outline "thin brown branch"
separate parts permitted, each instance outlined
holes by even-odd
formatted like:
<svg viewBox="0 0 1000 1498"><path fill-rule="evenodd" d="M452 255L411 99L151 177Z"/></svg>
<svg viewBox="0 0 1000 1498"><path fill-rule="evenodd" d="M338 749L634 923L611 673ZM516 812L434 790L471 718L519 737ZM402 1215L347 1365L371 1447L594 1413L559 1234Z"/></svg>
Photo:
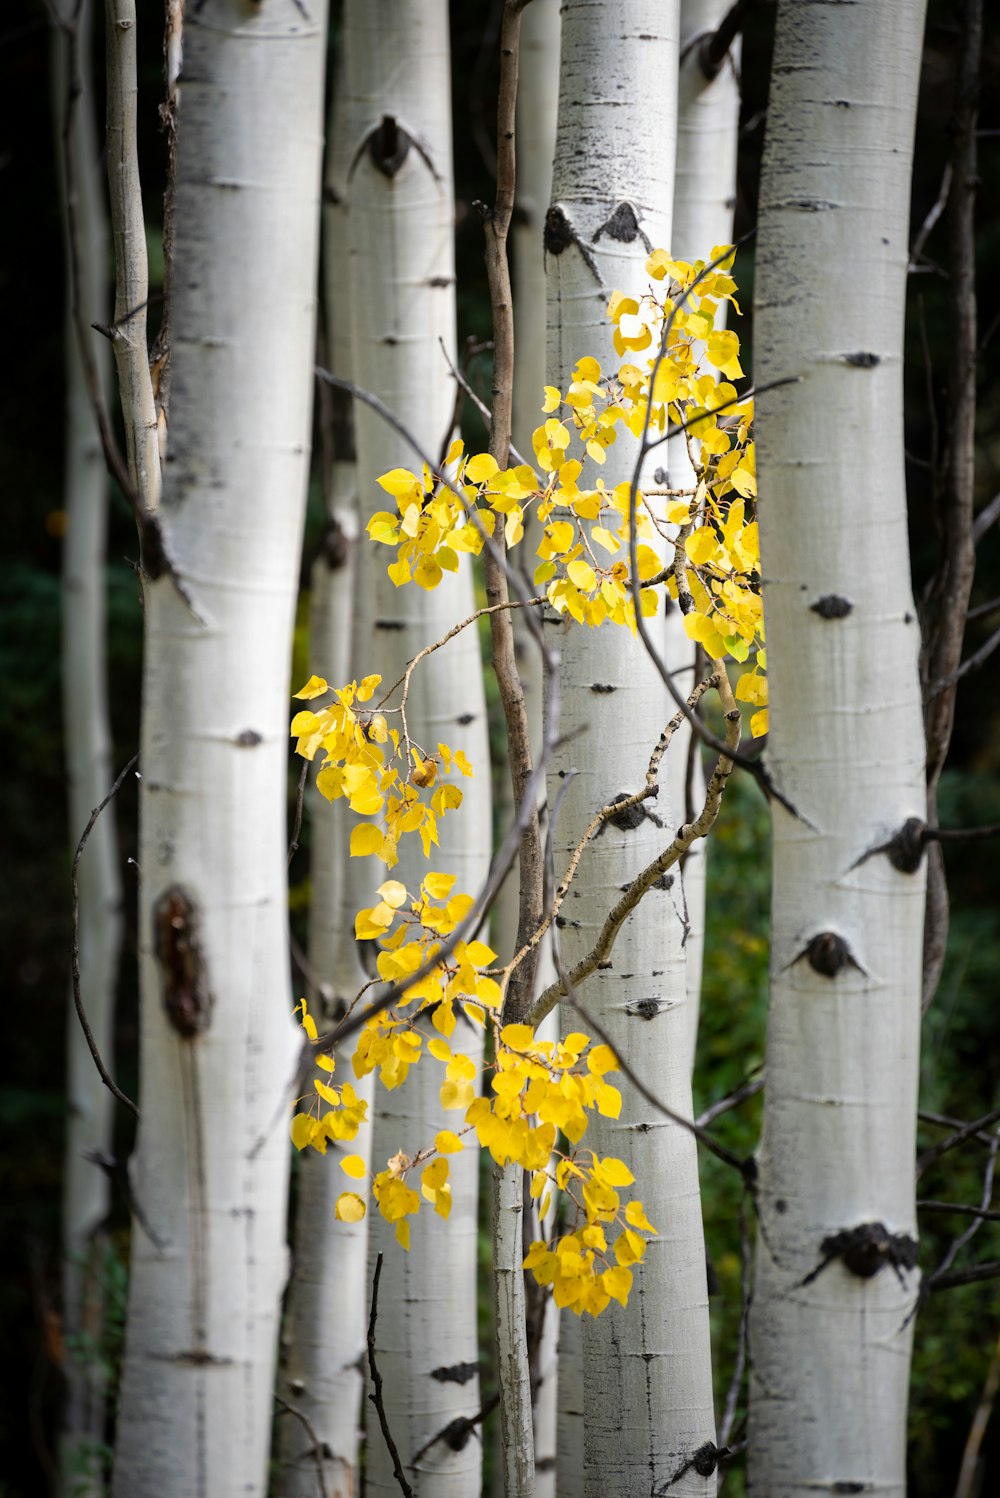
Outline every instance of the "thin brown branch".
<svg viewBox="0 0 1000 1498"><path fill-rule="evenodd" d="M640 791L602 807L594 815L572 853L565 873L551 901L546 901L545 915L525 944L499 972L505 980L539 944L556 918L578 870L585 849L609 819L625 812L658 795L658 776L659 764L672 738L684 721L684 715L679 711L665 728L650 759L644 788ZM698 685L688 699L689 706L694 707L708 689L719 686L718 672ZM558 811L556 807L549 826L555 823ZM564 782L560 797L568 787L568 782Z"/></svg>
<svg viewBox="0 0 1000 1498"><path fill-rule="evenodd" d="M764 1088L765 1079L762 1075L750 1080L717 1101L702 1112L695 1121L704 1128L717 1118L741 1105L745 1101L756 1095Z"/></svg>
<svg viewBox="0 0 1000 1498"><path fill-rule="evenodd" d="M394 1478L406 1498L413 1498L413 1491L404 1476L400 1459L387 1419L382 1390L382 1379L377 1366L375 1354L375 1332L377 1317L378 1290L384 1256L380 1251L377 1256L373 1279L371 1309L367 1335L368 1359L373 1391L367 1396L375 1407L384 1439L392 1460Z"/></svg>
<svg viewBox="0 0 1000 1498"><path fill-rule="evenodd" d="M952 174L947 203L949 234L949 321L952 332L946 423L947 441L938 518L940 563L923 599L921 667L927 749L927 822L932 828L937 822L937 793L952 737L957 684L965 674L978 668L1000 641L1000 632L963 665L961 655L975 570L974 513L977 317L975 241L975 207L978 182L976 136L982 40L982 0L964 0L951 151ZM949 921L947 893L943 864L939 852L928 860L928 886L924 944L923 1004L926 1009L936 991L944 961Z"/></svg>
<svg viewBox="0 0 1000 1498"><path fill-rule="evenodd" d="M930 1148L918 1157L916 1164L916 1177L919 1179L929 1167L945 1154L964 1143L968 1139L979 1134L984 1129L1000 1120L1000 1107L996 1107L981 1117L969 1123L962 1125L953 1133ZM992 1137L988 1141L992 1146Z"/></svg>
<svg viewBox="0 0 1000 1498"><path fill-rule="evenodd" d="M986 1220L1000 1220L1000 1210L978 1207L967 1204L928 1199L923 1199L916 1202L917 1209L921 1210L946 1214L965 1215Z"/></svg>
<svg viewBox="0 0 1000 1498"><path fill-rule="evenodd" d="M317 1480L320 1498L329 1498L325 1477L324 1462L324 1445L314 1426L304 1412L275 1392L273 1398L283 1412L290 1414L300 1422L311 1442L316 1466Z"/></svg>
<svg viewBox="0 0 1000 1498"><path fill-rule="evenodd" d="M747 14L757 0L735 0L715 31L698 40L698 63L706 80L711 81L720 73L735 39L741 31Z"/></svg>
<svg viewBox="0 0 1000 1498"><path fill-rule="evenodd" d="M913 242L910 253L908 271L912 273L920 266L924 246L931 232L945 210L950 193L953 171L953 163L949 160L945 166L938 196L928 212Z"/></svg>
<svg viewBox="0 0 1000 1498"><path fill-rule="evenodd" d="M981 1228L992 1196L998 1149L1000 1149L1000 1132L995 1131L992 1137L984 1172L980 1203L981 1212L975 1215L967 1227L952 1241L940 1263L934 1271L925 1277L921 1290L922 1296L934 1289L935 1283L946 1276L958 1255Z"/></svg>
<svg viewBox="0 0 1000 1498"><path fill-rule="evenodd" d="M138 514L138 498L126 462L113 433L90 340L91 333L82 303L82 258L79 213L79 195L76 162L76 115L82 91L80 67L79 5L75 6L72 18L64 16L52 5L49 13L65 37L67 50L67 93L62 115L61 140L70 277L70 310L89 397L93 408L106 464L133 511Z"/></svg>
<svg viewBox="0 0 1000 1498"><path fill-rule="evenodd" d="M741 1241L741 1313L736 1353L732 1375L727 1394L719 1436L720 1447L727 1447L734 1428L738 1401L747 1359L748 1330L752 1280L750 1235L744 1201L740 1200L739 1208Z"/></svg>
<svg viewBox="0 0 1000 1498"><path fill-rule="evenodd" d="M918 1119L924 1123L953 1130L960 1130L965 1128L964 1121L948 1115L939 1114L922 1108L917 1114ZM980 1128L973 1136L977 1141L988 1146L992 1145L992 1135Z"/></svg>
<svg viewBox="0 0 1000 1498"><path fill-rule="evenodd" d="M115 1098L139 1118L139 1111L135 1103L119 1088L110 1075L101 1057L85 1011L82 996L79 931L79 891L78 876L81 859L88 840L99 816L114 797L139 758L136 754L128 762L118 776L109 792L93 811L77 845L71 870L72 913L71 956L72 988L75 1008L85 1039L102 1081Z"/></svg>
<svg viewBox="0 0 1000 1498"><path fill-rule="evenodd" d="M980 1489L977 1480L980 1476L980 1451L1000 1388L1000 1336L998 1336L990 1362L980 1399L971 1424L963 1453L959 1476L955 1491L955 1498L973 1498Z"/></svg>
<svg viewBox="0 0 1000 1498"><path fill-rule="evenodd" d="M568 977L572 989L578 988L609 957L622 926L646 893L666 871L679 860L695 840L705 836L716 819L727 781L732 770L736 748L739 742L741 717L739 710L734 704L725 710L726 744L707 787L702 811L696 820L682 826L668 847L634 879L609 913L590 952L576 963ZM560 976L534 1000L525 1016L526 1022L537 1027L558 1001L569 993L564 976ZM728 689L728 679L721 671L719 677Z"/></svg>
<svg viewBox="0 0 1000 1498"><path fill-rule="evenodd" d="M1000 1277L1000 1260L991 1260L979 1263L964 1270L952 1271L936 1280L931 1288L935 1292L964 1286Z"/></svg>
<svg viewBox="0 0 1000 1498"><path fill-rule="evenodd" d="M486 262L492 311L494 351L489 451L502 469L508 466L511 437L514 366L514 324L507 241L515 200L515 123L522 0L506 0L501 26L497 148L497 188L493 209L478 203L484 226ZM529 723L523 688L516 660L512 618L502 606L508 602L507 576L500 562L506 545L502 530L495 537L496 553L488 550L484 556L485 594L494 611L490 614L492 661L504 714L513 802L523 826L519 850L519 886L517 948L524 948L542 920L544 871L542 841L537 801L525 809L524 803L532 773L532 753ZM520 1022L531 1002L537 959L535 949L530 947L518 968L511 975L504 1002L504 1022Z"/></svg>
<svg viewBox="0 0 1000 1498"><path fill-rule="evenodd" d="M287 856L286 868L290 867L295 854L299 848L299 840L302 824L305 791L309 767L309 761L304 761L301 770L297 790L295 812L292 834Z"/></svg>

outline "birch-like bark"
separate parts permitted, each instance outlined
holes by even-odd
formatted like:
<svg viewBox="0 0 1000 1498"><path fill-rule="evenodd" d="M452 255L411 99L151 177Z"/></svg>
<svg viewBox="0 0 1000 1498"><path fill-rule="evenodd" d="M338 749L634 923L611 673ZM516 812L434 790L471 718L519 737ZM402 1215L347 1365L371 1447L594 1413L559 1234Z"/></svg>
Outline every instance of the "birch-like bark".
<svg viewBox="0 0 1000 1498"><path fill-rule="evenodd" d="M319 1460L328 1498L352 1498L360 1489L358 1446L366 1351L368 1218L352 1224L335 1219L335 1203L345 1184L333 1149L324 1158L309 1148L299 1157L293 1282L283 1344L281 1395L309 1423L320 1447L302 1421L287 1410L279 1425L280 1468L276 1486L277 1498L316 1498ZM371 596L354 586L359 541L352 404L348 395L327 390L331 451L327 483L327 530L311 572L310 671L339 686L355 676L352 636L371 628ZM331 803L311 788L307 800L311 817L311 895L309 929L310 1007L321 1030L330 1029L366 979L354 937L354 915L367 901L364 861L348 859L349 820L344 800ZM328 140L323 216L326 358L333 373L350 378L350 293L345 194L352 138L350 82L342 65L342 49L335 74ZM355 1079L346 1054L337 1057L336 1081L349 1080L371 1109L375 1078ZM348 1148L368 1162L371 1152L371 1126L366 1123ZM364 1195L364 1182L351 1187Z"/></svg>
<svg viewBox="0 0 1000 1498"><path fill-rule="evenodd" d="M75 841L114 781L106 670L106 549L108 482L103 452L71 310L67 320L67 425L64 506L62 677L71 841ZM60 1457L63 1491L90 1498L103 1490L102 1477L93 1470L93 1453L106 1441L106 1378L100 1350L105 1316L102 1259L108 1249L100 1230L110 1208L109 1179L89 1156L111 1154L113 1101L95 1068L70 998L67 1025L67 1133L63 1193L63 1329L69 1356L64 1371L66 1389ZM94 9L86 3L73 19L64 5L58 16L77 28L74 40L58 27L53 30L53 89L62 190L75 193L76 245L67 244L67 254L77 253L78 287L85 324L107 321L109 294L107 277L108 231L96 133L90 41ZM99 1052L110 1066L113 1056L115 990L123 927L122 896L114 809L109 805L95 825L79 873L81 996ZM110 383L110 354L94 334L94 361L106 405ZM72 152L71 183L65 179L64 142Z"/></svg>
<svg viewBox="0 0 1000 1498"><path fill-rule="evenodd" d="M852 1490L901 1495L905 1489L905 1431L912 1316L917 1289L913 1163L920 1009L924 872L888 845L909 818L924 816L924 745L917 671L919 641L910 585L903 462L902 347L911 158L924 0L854 6L801 4L780 5L761 192L755 324L756 382L795 376L799 382L761 396L758 418L762 545L771 704L769 770L799 818L775 805L771 988L765 1117L760 1159L760 1232L751 1324L751 1491L769 1498Z"/></svg>
<svg viewBox="0 0 1000 1498"><path fill-rule="evenodd" d="M677 141L671 248L673 257L690 262L709 259L712 249L732 239L740 99L737 78L739 40L735 42L731 58L712 79L707 77L701 61L699 40L714 30L730 8L730 0L681 0ZM707 840L698 840L684 859L684 881L689 926L686 946L690 1053L693 1067L697 1034L704 950ZM700 755L686 723L672 743L666 769L671 801L680 819L688 819L702 802L705 782ZM674 669L690 664L691 669L677 680L688 688L694 685L695 648L684 632L679 609L668 618L668 659ZM697 482L683 435L668 443L668 482L675 487L691 487ZM725 303L717 313L716 326L724 326Z"/></svg>
<svg viewBox="0 0 1000 1498"><path fill-rule="evenodd" d="M559 0L531 0L521 18L516 137L516 208L510 236L514 287L515 359L513 403L514 442L521 454L530 457L532 432L541 420L542 389L546 378L546 288L543 225L550 198L557 111L561 23ZM542 1333L531 1370L534 1386L535 1498L554 1498L557 1454L559 1314L550 1295L544 1292ZM529 634L520 610L513 617L516 658L528 715L533 755L537 756L542 741L543 676L541 655ZM536 977L536 991L555 977L547 942L540 953ZM516 949L516 910L498 949L507 957ZM559 1016L555 1011L539 1028L540 1037L556 1040ZM520 549L526 565L537 544L530 523ZM529 1303L540 1298L537 1286L525 1284ZM516 890L515 881L509 878L500 897ZM530 1237L540 1236L536 1222Z"/></svg>
<svg viewBox="0 0 1000 1498"><path fill-rule="evenodd" d="M108 330L115 353L125 431L128 463L140 511L150 512L158 509L161 489L160 460L157 421L147 347L148 271L137 145L136 0L105 0L107 76L107 122L106 143L116 274L114 321Z"/></svg>
<svg viewBox="0 0 1000 1498"><path fill-rule="evenodd" d="M170 554L190 604L169 576L145 582L147 634L141 760L141 1123L131 1174L136 1207L114 1493L119 1498L245 1498L266 1490L278 1306L286 1276L287 1092L298 1052L288 980L285 797L288 735L288 672L309 453L326 19L322 0L310 0L308 19L292 0L249 9L238 0L221 0L188 16L177 157L170 453L160 515Z"/></svg>
<svg viewBox="0 0 1000 1498"><path fill-rule="evenodd" d="M348 185L354 379L377 394L427 448L437 454L449 436L454 397L440 341L454 358L455 324L448 14L443 0L349 0L344 9L347 71L360 106ZM377 1355L389 1424L413 1492L438 1498L479 1498L481 1443L472 1433L457 1451L441 1436L453 1419L474 1415L479 1406L475 1305L478 1152L469 1149L450 1158L453 1205L446 1223L426 1204L411 1229L411 1250L403 1253L387 1225L372 1214L371 1253L385 1249L377 1329ZM440 740L464 750L475 768L475 779L463 781L464 804L440 823L441 843L429 861L404 843L395 876L414 894L428 870L457 874L456 889L476 893L488 868L490 841L488 755L481 667L475 633L468 629L424 662L413 676L407 715L412 738L432 754ZM471 573L464 569L428 594L413 583L397 591L385 575L389 553L367 544L361 553L359 586L374 599L374 626L359 648L357 670L380 672L387 686L403 674L407 660L473 609ZM412 1155L450 1121L439 1109L440 1068L428 1057L392 1093L379 1088L373 1155L376 1168L401 1150ZM413 467L413 453L367 409L356 409L359 493L363 515L388 507L376 477L395 465ZM398 1491L381 1434L370 1420L365 1480L370 1494ZM451 1044L473 1056L481 1055L481 1033L461 1018ZM386 871L371 859L366 866L372 893Z"/></svg>
<svg viewBox="0 0 1000 1498"><path fill-rule="evenodd" d="M584 354L596 355L606 373L618 369L605 312L613 289L642 294L649 284L643 267L649 248L669 244L675 143L678 7L645 0L630 6L569 0L563 11L561 83L552 206L547 221L550 382L565 389L575 362ZM671 1484L672 1495L714 1492L714 1476L696 1472L694 1454L714 1441L707 1292L695 1146L690 1135L652 1111L624 1081L622 1119L590 1122L587 1146L627 1161L650 1219L659 1230L637 1272L627 1312L613 1306L584 1326L584 1493L646 1496ZM562 803L554 844L562 864L596 807L641 786L650 754L671 712L656 671L626 630L606 625L597 632L568 627L562 640L563 733L571 738L556 756L549 805L570 770L577 772ZM620 937L610 966L600 969L581 995L631 1067L672 1109L691 1116L682 882L679 871L651 891ZM594 845L567 901L561 943L566 966L589 948L620 888L660 851L675 822L662 793L655 814L627 831L610 825ZM635 453L620 435L601 474L609 486L629 476Z"/></svg>

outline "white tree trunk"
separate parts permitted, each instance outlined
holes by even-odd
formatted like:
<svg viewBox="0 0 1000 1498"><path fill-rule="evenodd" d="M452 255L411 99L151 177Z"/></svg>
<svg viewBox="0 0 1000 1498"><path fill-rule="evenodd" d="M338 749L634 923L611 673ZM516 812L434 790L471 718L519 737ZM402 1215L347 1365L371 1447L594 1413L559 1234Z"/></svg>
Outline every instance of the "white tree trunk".
<svg viewBox="0 0 1000 1498"><path fill-rule="evenodd" d="M455 324L448 14L441 0L350 0L344 9L347 70L360 107L347 196L354 319L353 364L357 384L375 392L435 457L449 435L454 396L440 341L453 358ZM376 1340L389 1423L413 1492L438 1498L478 1498L481 1462L480 1437L471 1433L459 1451L437 1436L455 1419L478 1410L476 1314L477 1151L473 1148L451 1158L453 1206L447 1223L426 1206L412 1226L412 1248L405 1254L382 1219L371 1220L372 1252L385 1249ZM440 823L441 844L428 860L404 842L395 876L414 894L427 871L455 873L456 889L476 893L487 871L490 850L489 771L482 675L476 633L468 629L417 669L407 708L411 737L433 754L439 741L464 750L475 768L475 779L463 782L464 804ZM374 627L359 646L358 669L381 672L386 688L401 675L408 659L474 608L470 571L448 576L429 594L413 583L397 591L385 574L390 554L368 545L362 551L360 585L374 599ZM373 1152L376 1169L401 1149L410 1155L430 1144L447 1119L439 1107L440 1067L425 1058L399 1090L379 1090ZM416 461L409 447L368 410L357 409L358 481L363 515L387 507L376 477L394 465L412 467ZM398 1491L379 1427L370 1417L365 1483L370 1494ZM461 1019L451 1044L475 1056L481 1051L482 1033ZM367 860L372 891L385 875L380 864Z"/></svg>
<svg viewBox="0 0 1000 1498"><path fill-rule="evenodd" d="M678 7L644 0L629 6L569 0L563 9L562 68L552 207L547 227L549 294L549 380L565 391L574 363L584 354L596 355L607 373L618 368L605 313L610 291L642 292L650 283L643 267L649 248L669 245L675 139ZM627 1161L650 1220L660 1232L637 1271L627 1312L613 1306L584 1326L584 1493L647 1496L671 1483L672 1495L714 1492L714 1477L699 1476L691 1464L695 1452L714 1440L706 1274L694 1140L640 1100L624 1080L622 1118L590 1123L587 1146ZM585 738L575 738L556 755L549 805L568 770L577 769L555 829L558 872L594 809L641 786L650 754L672 710L656 671L627 631L608 624L595 632L569 627L561 637L564 735L586 724ZM599 971L580 996L609 1032L619 1053L671 1108L690 1117L691 1100L681 882L678 870L667 888L654 888L619 937L610 968ZM563 953L567 964L588 948L622 885L661 850L674 825L664 785L652 818L625 832L609 824L590 852L564 908ZM635 452L620 435L601 475L610 486L629 476Z"/></svg>
<svg viewBox="0 0 1000 1498"><path fill-rule="evenodd" d="M308 1420L319 1442L328 1498L352 1498L359 1491L358 1448L366 1353L368 1218L352 1224L335 1219L335 1204L345 1182L332 1150L323 1158L310 1148L299 1155L291 1296L284 1337L281 1396ZM328 528L311 573L310 671L340 686L355 674L352 636L371 627L371 596L354 586L358 548L371 543L358 537L357 490L351 398L336 390L331 393L332 466L328 476ZM311 835L309 968L320 989L310 991L310 1007L321 1029L330 1029L366 979L354 937L354 913L370 901L365 861L348 859L349 818L345 801L330 802L310 788ZM351 312L345 195L352 138L350 82L342 65L337 65L330 121L323 223L327 361L333 373L350 378ZM287 1410L279 1426L280 1468L276 1488L277 1498L316 1498L318 1477L316 1447L303 1421ZM349 1080L371 1109L375 1077L355 1078L346 1054L337 1058L337 1081ZM371 1126L363 1124L349 1149L367 1161L371 1153Z"/></svg>
<svg viewBox="0 0 1000 1498"><path fill-rule="evenodd" d="M297 1053L288 977L285 827L289 661L309 448L326 19L322 0L310 0L308 20L293 0L250 9L236 0L221 0L187 19L177 168L170 451L161 514L167 550L179 576L147 580L141 819L141 1120L132 1176L136 1213L114 1492L120 1498L224 1498L263 1493L266 1485L278 1306L286 1275L287 1091Z"/></svg>
<svg viewBox="0 0 1000 1498"><path fill-rule="evenodd" d="M515 322L514 441L522 455L531 459L531 434L541 419L542 390L546 377L546 288L543 224L550 198L557 111L561 20L558 0L532 0L521 20L516 137L516 210L511 232ZM534 1395L535 1498L554 1498L557 1454L559 1313L550 1296L546 1301L536 1367L538 1382ZM527 706L533 751L537 755L542 739L543 679L541 655L525 627L522 610L513 615L517 660ZM536 989L544 988L555 976L547 941L543 946L536 975ZM514 951L517 920L516 910L508 917L507 934L499 949L506 956ZM538 1030L543 1039L557 1039L559 1014L555 1010ZM523 544L525 565L536 544L529 539L536 527L527 527ZM509 878L500 897L516 896L516 883ZM499 781L509 796L510 777L503 773Z"/></svg>
<svg viewBox="0 0 1000 1498"><path fill-rule="evenodd" d="M771 704L769 769L802 820L775 806L772 965L765 1118L760 1161L760 1231L751 1333L750 1482L759 1498L853 1490L901 1495L905 1489L905 1426L912 1312L917 1291L913 1162L920 1009L924 872L902 872L882 849L910 818L924 816L923 736L917 672L919 637L910 584L903 461L902 348L911 152L924 0L820 6L792 2L780 6L761 195L755 338L757 383L794 376L799 383L762 395L759 404L761 523Z"/></svg>
<svg viewBox="0 0 1000 1498"><path fill-rule="evenodd" d="M675 258L689 262L708 260L713 247L731 242L735 201L739 111L740 101L735 67L739 57L739 41L735 43L733 64L726 62L714 80L707 79L699 61L698 39L713 31L729 9L730 0L681 0L677 139L671 253ZM688 1011L692 1067L696 1043L704 951L706 862L710 847L708 839L695 841L683 863L689 929L686 948L689 1001ZM691 749L691 731L686 724L673 740L667 764L672 805L679 821L702 804L705 783L700 753ZM687 488L696 482L683 435L668 443L670 485ZM674 669L695 658L694 646L683 631L681 611L674 609L668 621L670 661ZM726 303L721 303L715 325L724 326ZM679 677L678 684L695 684L692 673Z"/></svg>
<svg viewBox="0 0 1000 1498"><path fill-rule="evenodd" d="M106 672L106 544L108 487L105 461L71 315L67 317L67 425L64 503L66 530L63 555L63 706L69 792L70 839L74 844L114 780ZM107 1250L99 1231L109 1209L109 1177L87 1156L111 1154L113 1102L96 1069L70 997L67 1024L67 1077L68 1119L63 1195L63 1327L70 1356L65 1369L66 1390L61 1457L63 1489L87 1497L104 1489L85 1452L106 1440L106 1381L100 1347L104 1323L103 1253ZM94 826L79 873L79 933L82 1001L100 1054L113 1070L114 1002L123 920L115 813L110 805ZM81 299L84 324L108 321L108 234L95 125L91 53L92 7L86 4L76 19L81 92L75 101L72 137ZM64 118L68 105L69 41L59 29L53 32L53 89L61 180ZM104 340L93 334L93 355L106 405L110 385L110 352Z"/></svg>

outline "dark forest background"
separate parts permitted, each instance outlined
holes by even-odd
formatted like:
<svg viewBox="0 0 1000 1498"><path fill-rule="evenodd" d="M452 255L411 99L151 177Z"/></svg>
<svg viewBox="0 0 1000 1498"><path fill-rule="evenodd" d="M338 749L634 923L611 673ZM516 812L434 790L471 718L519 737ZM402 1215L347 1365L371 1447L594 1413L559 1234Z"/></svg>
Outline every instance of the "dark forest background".
<svg viewBox="0 0 1000 1498"><path fill-rule="evenodd" d="M0 926L4 1037L0 1062L0 1498L33 1498L50 1490L63 1347L59 1320L59 1219L65 1107L63 1056L68 982L70 861L81 828L67 826L60 696L60 622L64 399L64 266L49 71L49 24L42 0L9 0L0 13L0 469L3 541L0 574L0 826L4 871ZM737 784L713 836L703 1027L697 1080L700 1106L730 1089L762 1063L767 981L768 817L756 788ZM970 1120L998 1104L1000 1077L1000 841L946 850L954 918L945 972L926 1021L921 1106L929 1111ZM911 1493L927 1498L953 1492L964 1443L990 1367L1000 1354L1000 1281L987 1281L931 1297L917 1324L911 1431ZM475 198L491 198L499 0L452 0L460 337L489 338L489 311ZM915 592L919 596L937 557L932 444L948 441L942 424L951 367L947 233L942 219L927 238L921 270L910 276L906 360L908 476ZM982 84L977 254L981 351L978 393L977 508L1000 490L1000 9L987 5ZM1000 822L1000 652L963 682L940 816L947 827ZM138 740L141 626L134 526L123 498L113 492L108 567L110 677L117 767L134 754ZM912 204L914 235L939 196L949 146L961 8L948 0L931 0L925 44ZM707 1228L716 1277L717 1377L723 1398L740 1304L738 1189L710 1158L703 1162ZM743 48L743 99L736 235L754 225L775 6L763 0L748 11ZM156 110L161 96L160 6L140 5L140 124L153 288L163 275L158 223L165 153ZM134 900L129 901L129 929L122 963L115 1071L127 1092L137 1088ZM950 1154L921 1183L922 1197L977 1203L987 1151L974 1145ZM973 607L997 604L970 622L965 653L970 655L1000 623L1000 525L981 542ZM937 1213L921 1217L921 1264L933 1269L964 1222ZM108 1286L123 1308L127 1255L127 1210L121 1199L114 1206ZM720 1136L737 1148L754 1147L760 1099L719 1121ZM744 316L739 334L752 345L753 244L736 261ZM1000 1223L985 1222L959 1262L1000 1260ZM135 791L127 784L117 804L123 861L135 852ZM1000 1491L1000 1418L987 1435L983 1493ZM315 474L302 573L304 580L322 528L321 485ZM293 869L292 919L303 922L308 901L307 859L302 854ZM489 393L488 353L472 364L475 383ZM120 1116L116 1150L125 1159L130 1147L129 1120ZM121 1317L99 1353L115 1363ZM922 1144L940 1135L921 1126Z"/></svg>

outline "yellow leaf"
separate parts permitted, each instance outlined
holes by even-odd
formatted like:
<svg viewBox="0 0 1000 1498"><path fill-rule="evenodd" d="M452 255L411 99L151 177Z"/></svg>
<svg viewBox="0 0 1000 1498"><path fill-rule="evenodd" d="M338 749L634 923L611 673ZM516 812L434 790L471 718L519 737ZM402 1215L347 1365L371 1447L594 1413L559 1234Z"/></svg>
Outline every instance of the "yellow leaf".
<svg viewBox="0 0 1000 1498"><path fill-rule="evenodd" d="M350 1223L354 1223L363 1219L366 1214L366 1204L356 1193L346 1192L339 1195L335 1208L335 1215L338 1220Z"/></svg>
<svg viewBox="0 0 1000 1498"><path fill-rule="evenodd" d="M485 453L476 455L470 458L465 467L465 477L473 483L485 482L494 476L499 470L499 465L493 456Z"/></svg>
<svg viewBox="0 0 1000 1498"><path fill-rule="evenodd" d="M625 1211L626 1222L632 1227L656 1234L656 1230L649 1222L644 1213L643 1204L639 1201L632 1201L627 1204Z"/></svg>
<svg viewBox="0 0 1000 1498"><path fill-rule="evenodd" d="M616 1267L604 1271L601 1276L602 1285L609 1296L618 1301L624 1308L627 1304L633 1277L631 1271L623 1267Z"/></svg>
<svg viewBox="0 0 1000 1498"><path fill-rule="evenodd" d="M302 1026L310 1040L316 1041L317 1035L317 1029L315 1021L308 1011L306 999L304 997L296 1007L301 1009L302 1016L301 1021Z"/></svg>
<svg viewBox="0 0 1000 1498"><path fill-rule="evenodd" d="M393 910L399 909L405 902L407 898L407 890L401 882L394 880L389 880L379 886L377 892L385 903Z"/></svg>
<svg viewBox="0 0 1000 1498"><path fill-rule="evenodd" d="M604 1043L593 1048L588 1055L587 1059L589 1070L593 1073L602 1076L609 1071L618 1069L617 1057L611 1047Z"/></svg>
<svg viewBox="0 0 1000 1498"><path fill-rule="evenodd" d="M616 1187L631 1185L635 1178L624 1162L614 1157L604 1157L599 1163L601 1175L609 1184Z"/></svg>
<svg viewBox="0 0 1000 1498"><path fill-rule="evenodd" d="M497 954L483 942L473 941L467 944L466 953L470 962L477 967L484 967L493 961Z"/></svg>
<svg viewBox="0 0 1000 1498"><path fill-rule="evenodd" d="M423 886L429 896L436 900L447 899L456 881L456 876L439 873L429 873L424 877Z"/></svg>
<svg viewBox="0 0 1000 1498"><path fill-rule="evenodd" d="M574 585L584 591L589 591L596 586L596 576L589 564L582 559L578 559L568 564L567 575Z"/></svg>
<svg viewBox="0 0 1000 1498"><path fill-rule="evenodd" d="M768 709L765 708L760 711L752 715L750 723L752 737L760 737L768 732Z"/></svg>
<svg viewBox="0 0 1000 1498"><path fill-rule="evenodd" d="M397 1240L405 1251L409 1251L410 1245L410 1225L408 1221L404 1219L396 1220L394 1231Z"/></svg>
<svg viewBox="0 0 1000 1498"><path fill-rule="evenodd" d="M357 857L366 856L380 853L383 843L383 834L377 826L368 823L355 826L352 830L350 840L350 857Z"/></svg>
<svg viewBox="0 0 1000 1498"><path fill-rule="evenodd" d="M328 1102L334 1105L339 1105L340 1101L338 1093L317 1078L313 1080L315 1091Z"/></svg>
<svg viewBox="0 0 1000 1498"><path fill-rule="evenodd" d="M290 1125L290 1135L295 1148L301 1151L309 1144L317 1122L312 1116L302 1113L297 1113L292 1119Z"/></svg>
<svg viewBox="0 0 1000 1498"><path fill-rule="evenodd" d="M400 468L396 468L380 476L377 481L385 491L396 496L408 494L416 488L419 492L420 486L419 481L414 474L407 470Z"/></svg>
<svg viewBox="0 0 1000 1498"><path fill-rule="evenodd" d="M446 455L445 464L449 464L461 456L464 451L464 443L460 438L456 438L451 444Z"/></svg>
<svg viewBox="0 0 1000 1498"><path fill-rule="evenodd" d="M343 1158L340 1162L341 1167L348 1176L357 1179L362 1179L368 1174L367 1167L363 1158L358 1155L351 1155Z"/></svg>
<svg viewBox="0 0 1000 1498"><path fill-rule="evenodd" d="M442 570L435 557L424 555L419 559L413 573L413 579L419 586L428 591L434 590L440 582L442 577Z"/></svg>
<svg viewBox="0 0 1000 1498"><path fill-rule="evenodd" d="M439 1153L444 1154L458 1153L464 1149L464 1144L457 1134L449 1130L442 1130L435 1136L435 1146Z"/></svg>
<svg viewBox="0 0 1000 1498"><path fill-rule="evenodd" d="M709 526L702 526L686 539L685 548L687 555L696 566L705 565L717 559L720 554L720 548L714 532Z"/></svg>
<svg viewBox="0 0 1000 1498"><path fill-rule="evenodd" d="M293 695L298 699L309 700L323 694L329 690L328 683L323 679L313 674L301 690Z"/></svg>
<svg viewBox="0 0 1000 1498"><path fill-rule="evenodd" d="M534 1038L534 1028L525 1024L508 1024L501 1031L501 1040L503 1044L513 1050L522 1050L530 1046Z"/></svg>

